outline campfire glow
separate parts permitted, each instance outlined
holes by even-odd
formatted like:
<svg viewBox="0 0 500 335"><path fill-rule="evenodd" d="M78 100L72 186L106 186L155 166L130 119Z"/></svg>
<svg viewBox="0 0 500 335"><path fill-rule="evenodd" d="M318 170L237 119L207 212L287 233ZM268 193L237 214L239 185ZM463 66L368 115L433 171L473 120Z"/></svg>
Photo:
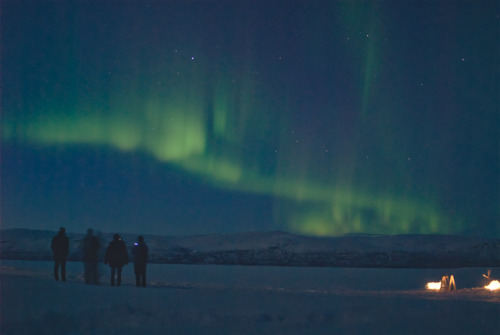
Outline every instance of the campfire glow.
<svg viewBox="0 0 500 335"><path fill-rule="evenodd" d="M494 280L492 281L491 281L489 285L485 286L485 288L492 291L495 290L499 290L500 288L500 282L498 280Z"/></svg>
<svg viewBox="0 0 500 335"><path fill-rule="evenodd" d="M429 282L428 284L427 282L426 288L430 290L440 290L441 288L441 282Z"/></svg>
<svg viewBox="0 0 500 335"><path fill-rule="evenodd" d="M450 276L443 276L441 280L441 282L431 282L427 283L426 288L430 290L443 291L449 291L456 290L456 285L453 274Z"/></svg>

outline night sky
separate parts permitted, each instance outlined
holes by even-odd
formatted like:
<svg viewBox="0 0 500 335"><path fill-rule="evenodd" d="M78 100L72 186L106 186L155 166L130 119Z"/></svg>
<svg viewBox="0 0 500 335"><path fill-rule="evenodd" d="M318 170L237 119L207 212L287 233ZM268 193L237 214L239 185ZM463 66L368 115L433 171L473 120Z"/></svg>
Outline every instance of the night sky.
<svg viewBox="0 0 500 335"><path fill-rule="evenodd" d="M1 127L1 228L20 227L55 230L64 225L69 232L85 232L88 227L101 231L172 235L278 230L322 236L352 233L397 234L409 233L487 235L500 236L499 120L500 94L500 6L498 1L212 1L37 1L2 0L1 5L2 56Z"/></svg>

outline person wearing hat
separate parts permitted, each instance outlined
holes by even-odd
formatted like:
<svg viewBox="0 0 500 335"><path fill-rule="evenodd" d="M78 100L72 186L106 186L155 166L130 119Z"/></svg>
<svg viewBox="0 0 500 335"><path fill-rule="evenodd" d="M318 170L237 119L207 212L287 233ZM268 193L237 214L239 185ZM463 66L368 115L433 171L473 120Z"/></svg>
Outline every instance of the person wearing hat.
<svg viewBox="0 0 500 335"><path fill-rule="evenodd" d="M144 241L143 236L139 236L137 242L133 245L132 251L134 262L134 270L136 278L136 286L139 287L139 286L146 287L146 267L148 256L148 248Z"/></svg>
<svg viewBox="0 0 500 335"><path fill-rule="evenodd" d="M121 285L121 277L122 267L128 263L128 255L126 246L124 242L118 234L114 234L113 242L110 242L105 254L105 264L109 264L111 268L111 285L115 287L115 274L117 287Z"/></svg>
<svg viewBox="0 0 500 335"><path fill-rule="evenodd" d="M61 277L62 281L66 281L66 273L65 269L66 261L69 251L69 240L65 233L65 228L62 226L56 236L52 239L51 246L54 258L54 276L56 281L60 280L59 279L59 265L61 269Z"/></svg>

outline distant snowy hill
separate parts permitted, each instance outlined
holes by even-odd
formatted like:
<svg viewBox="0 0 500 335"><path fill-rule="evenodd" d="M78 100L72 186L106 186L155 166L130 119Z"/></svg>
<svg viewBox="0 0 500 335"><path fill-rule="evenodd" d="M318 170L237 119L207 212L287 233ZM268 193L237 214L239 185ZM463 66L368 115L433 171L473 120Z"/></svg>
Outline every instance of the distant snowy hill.
<svg viewBox="0 0 500 335"><path fill-rule="evenodd" d="M150 263L190 264L276 265L281 266L363 267L432 268L477 267L500 267L500 239L475 237L439 235L348 235L337 237L312 237L296 235L279 231L271 232L252 232L227 235L217 234L183 237L145 236L150 252ZM24 229L1 230L0 241L0 259L52 260L50 241L57 232ZM67 233L70 240L70 260L77 261L82 259L82 241L85 234ZM104 251L114 234L95 232L101 242L100 258L103 259ZM138 235L123 234L122 238L131 248Z"/></svg>

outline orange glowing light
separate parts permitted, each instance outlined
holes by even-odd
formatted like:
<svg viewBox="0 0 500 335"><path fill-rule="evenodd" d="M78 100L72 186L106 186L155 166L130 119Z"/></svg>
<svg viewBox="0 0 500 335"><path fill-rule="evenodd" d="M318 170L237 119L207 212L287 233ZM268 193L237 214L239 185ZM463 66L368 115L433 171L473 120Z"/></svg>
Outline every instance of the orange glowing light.
<svg viewBox="0 0 500 335"><path fill-rule="evenodd" d="M456 284L453 275L448 276L447 274L446 276L442 276L441 282L431 282L427 283L426 288L430 290L443 291L449 291L456 290Z"/></svg>
<svg viewBox="0 0 500 335"><path fill-rule="evenodd" d="M440 290L441 288L441 282L429 282L428 284L427 282L426 288L430 290Z"/></svg>
<svg viewBox="0 0 500 335"><path fill-rule="evenodd" d="M500 288L500 282L498 280L494 280L492 281L491 281L489 285L485 286L485 288L492 291L495 290L499 290Z"/></svg>

